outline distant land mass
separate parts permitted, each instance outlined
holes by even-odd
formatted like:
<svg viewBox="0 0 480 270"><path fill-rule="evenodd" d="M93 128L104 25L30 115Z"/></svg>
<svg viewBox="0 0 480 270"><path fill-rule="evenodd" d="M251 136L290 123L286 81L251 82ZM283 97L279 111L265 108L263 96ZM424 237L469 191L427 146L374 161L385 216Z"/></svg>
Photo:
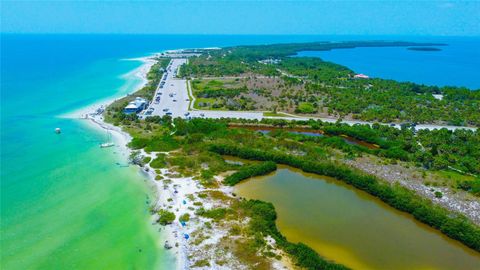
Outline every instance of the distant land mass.
<svg viewBox="0 0 480 270"><path fill-rule="evenodd" d="M409 47L406 49L410 50L417 51L441 51L442 49L434 47Z"/></svg>

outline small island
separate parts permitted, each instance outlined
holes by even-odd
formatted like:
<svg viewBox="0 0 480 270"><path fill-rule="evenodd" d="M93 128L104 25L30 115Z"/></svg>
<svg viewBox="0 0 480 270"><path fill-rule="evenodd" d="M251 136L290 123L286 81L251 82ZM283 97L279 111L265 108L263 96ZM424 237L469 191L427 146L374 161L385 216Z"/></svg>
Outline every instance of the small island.
<svg viewBox="0 0 480 270"><path fill-rule="evenodd" d="M441 51L442 49L434 47L408 47L407 50L418 51Z"/></svg>

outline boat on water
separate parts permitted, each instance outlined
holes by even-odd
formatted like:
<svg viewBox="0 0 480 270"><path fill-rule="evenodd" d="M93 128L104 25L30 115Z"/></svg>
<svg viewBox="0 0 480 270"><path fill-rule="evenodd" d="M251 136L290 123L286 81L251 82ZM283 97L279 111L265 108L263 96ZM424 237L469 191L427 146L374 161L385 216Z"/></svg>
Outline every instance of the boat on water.
<svg viewBox="0 0 480 270"><path fill-rule="evenodd" d="M169 244L168 239L166 242L165 240L164 248L166 249L170 249L173 247Z"/></svg>
<svg viewBox="0 0 480 270"><path fill-rule="evenodd" d="M111 135L108 129L107 132L107 141L101 144L100 143L100 148L104 148L113 147L115 145L112 141L111 139Z"/></svg>
<svg viewBox="0 0 480 270"><path fill-rule="evenodd" d="M111 147L115 145L113 142L105 142L107 143L103 143L99 146L102 148L106 148Z"/></svg>

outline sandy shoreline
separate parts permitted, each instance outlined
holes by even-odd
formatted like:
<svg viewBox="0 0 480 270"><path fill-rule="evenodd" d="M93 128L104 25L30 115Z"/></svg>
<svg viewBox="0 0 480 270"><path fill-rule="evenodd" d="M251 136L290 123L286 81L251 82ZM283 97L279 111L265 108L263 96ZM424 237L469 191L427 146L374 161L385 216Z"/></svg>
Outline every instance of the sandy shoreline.
<svg viewBox="0 0 480 270"><path fill-rule="evenodd" d="M116 148L119 150L120 155L127 159L133 151L126 145L131 141L132 137L128 133L123 131L121 128L105 122L101 112L110 104L120 97L116 96L100 101L88 106L60 116L58 117L86 120L85 122L92 128L108 131L111 135ZM176 222L173 224L162 228L164 238L174 247L171 250L174 254L176 262L176 269L188 269L187 262L188 260L184 240L178 232L184 232L180 223ZM149 181L155 189L154 192L155 199L154 203L156 210L166 204L168 198L174 197L174 189L165 191L159 182L155 180L156 173L152 169L141 168L148 176ZM143 81L131 92L135 92L140 89L148 82L147 78L147 74L151 67L156 61L149 57L125 59L127 61L140 61L144 62L141 66L123 75L126 80L134 76L139 78ZM178 194L177 198L186 193L195 192L189 187L193 184L189 183L185 188L176 188ZM182 207L181 200L177 199L175 202L175 207L178 208ZM159 218L155 213L150 221L154 222ZM147 156L142 149L141 155ZM178 247L173 246L175 243L179 243ZM150 154L155 156L155 153Z"/></svg>
<svg viewBox="0 0 480 270"><path fill-rule="evenodd" d="M144 63L135 69L120 76L126 81L131 79L135 77L140 79L142 81L130 92L133 93L144 87L148 83L147 74L151 67L156 61L152 59L153 55L139 58L121 59L124 61L139 61ZM58 117L67 118L85 118L85 116L91 114L95 114L98 109L106 108L110 104L116 100L125 96L125 95L131 93L126 93L124 94L116 94L112 96L94 103L85 107L61 115Z"/></svg>

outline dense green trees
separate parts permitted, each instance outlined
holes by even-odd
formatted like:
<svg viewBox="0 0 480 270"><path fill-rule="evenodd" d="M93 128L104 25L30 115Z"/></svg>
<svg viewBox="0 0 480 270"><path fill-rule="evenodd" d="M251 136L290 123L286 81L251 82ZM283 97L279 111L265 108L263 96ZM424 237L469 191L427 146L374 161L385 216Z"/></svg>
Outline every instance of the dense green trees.
<svg viewBox="0 0 480 270"><path fill-rule="evenodd" d="M441 122L452 125L480 125L480 91L472 91L462 88L444 87L440 88L408 83L401 83L391 80L376 79L358 80L336 79L337 83L324 80L318 83L308 84L308 89L324 106L333 112L343 116L350 115L354 118L369 121L392 122L409 122L428 123ZM441 100L434 98L433 94L441 94L445 97Z"/></svg>
<svg viewBox="0 0 480 270"><path fill-rule="evenodd" d="M300 102L296 110L295 111L300 113L311 114L315 113L317 110L317 109L312 103L308 102Z"/></svg>
<svg viewBox="0 0 480 270"><path fill-rule="evenodd" d="M208 210L203 209L205 208L201 208L196 211L196 214L203 217L212 219L216 221L222 220L227 214L230 210L227 208L215 208Z"/></svg>
<svg viewBox="0 0 480 270"><path fill-rule="evenodd" d="M420 156L423 160L424 163L429 163L432 168L439 169L444 169L451 167L466 172L473 173L479 175L480 173L480 131L460 130L451 131L444 129L439 130L427 131L422 130L417 132L416 140L422 145L424 150Z"/></svg>
<svg viewBox="0 0 480 270"><path fill-rule="evenodd" d="M263 162L258 164L246 165L240 168L238 171L224 179L224 183L227 185L233 186L234 185L245 179L256 176L264 175L276 170L277 168L276 163L271 161L266 161L268 162Z"/></svg>

